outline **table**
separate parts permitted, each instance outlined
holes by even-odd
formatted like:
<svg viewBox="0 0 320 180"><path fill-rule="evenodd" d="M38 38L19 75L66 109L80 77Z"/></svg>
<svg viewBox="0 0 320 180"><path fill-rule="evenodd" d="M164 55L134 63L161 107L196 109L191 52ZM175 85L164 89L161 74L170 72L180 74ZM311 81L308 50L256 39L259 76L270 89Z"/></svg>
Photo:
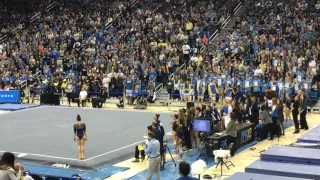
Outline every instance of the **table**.
<svg viewBox="0 0 320 180"><path fill-rule="evenodd" d="M60 105L60 99L59 95L55 94L53 95L45 94L41 94L40 97L40 104L43 105ZM49 98L54 98L52 99Z"/></svg>
<svg viewBox="0 0 320 180"><path fill-rule="evenodd" d="M238 124L237 129L237 136L236 149L238 149L244 145L254 141L255 137L254 134L254 124L250 123L241 123L243 124ZM224 131L223 133L222 131L222 135L214 135L216 134L207 137L207 139L211 145L212 145L214 150L221 149L227 149L227 136Z"/></svg>
<svg viewBox="0 0 320 180"><path fill-rule="evenodd" d="M247 144L254 141L255 139L255 133L254 124L252 123L241 123L243 124L239 124L237 128L237 147L238 149Z"/></svg>

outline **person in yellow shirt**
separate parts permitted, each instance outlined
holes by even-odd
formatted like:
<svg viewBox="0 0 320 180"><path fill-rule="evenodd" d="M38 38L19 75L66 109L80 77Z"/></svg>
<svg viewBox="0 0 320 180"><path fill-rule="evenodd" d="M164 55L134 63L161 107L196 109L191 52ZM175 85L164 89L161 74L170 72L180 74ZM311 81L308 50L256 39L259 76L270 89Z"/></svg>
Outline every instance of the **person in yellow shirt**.
<svg viewBox="0 0 320 180"><path fill-rule="evenodd" d="M200 65L203 60L203 58L201 54L198 54L198 66L200 66Z"/></svg>
<svg viewBox="0 0 320 180"><path fill-rule="evenodd" d="M193 23L190 21L189 20L186 24L186 30L188 34L189 36L191 31L192 31L193 27Z"/></svg>

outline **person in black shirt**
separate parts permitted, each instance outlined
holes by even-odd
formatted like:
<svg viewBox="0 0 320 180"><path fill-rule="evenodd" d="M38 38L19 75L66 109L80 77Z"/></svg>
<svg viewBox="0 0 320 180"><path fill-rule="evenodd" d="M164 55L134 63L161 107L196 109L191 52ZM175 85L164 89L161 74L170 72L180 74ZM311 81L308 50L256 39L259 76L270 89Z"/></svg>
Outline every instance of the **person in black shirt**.
<svg viewBox="0 0 320 180"><path fill-rule="evenodd" d="M251 114L248 115L251 115L251 120L250 118L251 123L258 124L259 122L259 111L256 97L252 97L252 102L251 107L250 111L251 109Z"/></svg>
<svg viewBox="0 0 320 180"><path fill-rule="evenodd" d="M99 96L100 98L100 102L102 107L103 105L106 101L107 97L108 99L108 94L106 90L106 88L102 88Z"/></svg>
<svg viewBox="0 0 320 180"><path fill-rule="evenodd" d="M138 144L135 148L135 160L131 161L134 162L140 162L139 159L139 151L141 155L141 160L142 158L141 162L143 162L145 158L145 151L143 150L140 151L138 147L140 146ZM147 134L152 133L153 131L153 129L151 125L147 127Z"/></svg>
<svg viewBox="0 0 320 180"><path fill-rule="evenodd" d="M159 121L160 115L161 114L155 114L153 117L153 119L158 125L159 130L161 131L163 137L165 134L165 132L162 124L160 120Z"/></svg>
<svg viewBox="0 0 320 180"><path fill-rule="evenodd" d="M295 96L294 101L291 105L293 119L295 127L295 129L294 134L298 134L300 132L299 127L298 117L299 113L299 96Z"/></svg>
<svg viewBox="0 0 320 180"><path fill-rule="evenodd" d="M184 160L182 158L183 154L183 150L182 146L185 139L185 131L184 133L185 129L183 123L184 122L180 119L176 121L178 126L176 132L177 130L176 136L176 140L177 146L176 144L179 154L180 158L179 161L180 161Z"/></svg>
<svg viewBox="0 0 320 180"><path fill-rule="evenodd" d="M176 132L178 125L177 126L177 121L179 117L178 114L175 114L171 117L173 118L173 122L170 122L169 124L172 129L172 138L174 142L174 148L173 152L177 151L176 144Z"/></svg>
<svg viewBox="0 0 320 180"><path fill-rule="evenodd" d="M162 156L163 152L163 136L158 124L155 122L153 122L152 125L153 131L152 131L155 135L155 139L159 141L160 145L160 153Z"/></svg>
<svg viewBox="0 0 320 180"><path fill-rule="evenodd" d="M47 91L49 103L50 105L54 105L54 98L55 88L52 82L49 82L49 84L47 88Z"/></svg>

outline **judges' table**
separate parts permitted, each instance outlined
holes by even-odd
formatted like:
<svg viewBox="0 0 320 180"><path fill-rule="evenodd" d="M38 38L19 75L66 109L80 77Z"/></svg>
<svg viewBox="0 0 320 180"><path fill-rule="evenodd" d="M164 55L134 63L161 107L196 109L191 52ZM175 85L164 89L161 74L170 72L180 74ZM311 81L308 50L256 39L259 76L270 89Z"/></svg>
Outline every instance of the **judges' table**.
<svg viewBox="0 0 320 180"><path fill-rule="evenodd" d="M241 123L243 124L239 124L237 128L237 147L239 148L249 143L254 141L255 138L254 125L253 123Z"/></svg>
<svg viewBox="0 0 320 180"><path fill-rule="evenodd" d="M244 145L254 141L255 137L254 128L254 124L250 123L242 123L237 126L237 143L236 141L237 146L236 148L238 149ZM213 149L217 150L218 149L227 149L227 136L224 131L219 135L215 134L208 137L207 138L208 142L213 145Z"/></svg>

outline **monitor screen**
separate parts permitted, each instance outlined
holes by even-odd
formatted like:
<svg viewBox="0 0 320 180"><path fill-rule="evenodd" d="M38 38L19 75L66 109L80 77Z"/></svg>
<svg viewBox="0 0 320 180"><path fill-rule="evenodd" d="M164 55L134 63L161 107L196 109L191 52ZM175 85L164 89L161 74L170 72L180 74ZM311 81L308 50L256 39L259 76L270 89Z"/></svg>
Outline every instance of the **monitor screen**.
<svg viewBox="0 0 320 180"><path fill-rule="evenodd" d="M211 133L211 122L210 120L198 119L194 119L193 123L194 129L194 131L203 132Z"/></svg>

